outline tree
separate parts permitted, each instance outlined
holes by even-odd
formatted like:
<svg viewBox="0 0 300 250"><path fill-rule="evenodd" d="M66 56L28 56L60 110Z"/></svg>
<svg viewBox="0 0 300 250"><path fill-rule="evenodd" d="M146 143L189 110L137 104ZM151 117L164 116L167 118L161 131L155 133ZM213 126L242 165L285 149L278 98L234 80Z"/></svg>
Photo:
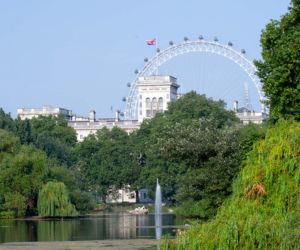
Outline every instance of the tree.
<svg viewBox="0 0 300 250"><path fill-rule="evenodd" d="M156 178L159 178L162 186L163 194L167 201L174 202L182 207L181 212L184 211L186 216L207 218L214 215L217 207L221 204L225 197L229 195L231 191L231 183L239 168L241 148L239 142L239 134L238 130L240 123L233 113L224 109L225 104L221 101L214 101L194 92L189 92L175 102L171 103L168 111L162 114L157 114L153 119L144 121L140 129L132 135L134 142L136 152L145 155L145 163L141 171L140 177L138 182L140 186L145 186L150 189L154 190Z"/></svg>
<svg viewBox="0 0 300 250"><path fill-rule="evenodd" d="M67 122L62 116L55 117L51 116L46 117L42 116L30 120L30 126L31 130L32 142L36 147L46 152L47 156L48 156L56 160L59 165L66 165L70 166L72 163L71 152L76 143L76 133L73 128L68 127Z"/></svg>
<svg viewBox="0 0 300 250"><path fill-rule="evenodd" d="M38 202L38 212L40 216L48 217L63 216L77 216L78 213L75 208L70 202L69 198L69 194L64 183L60 182L47 182L43 187L39 193Z"/></svg>
<svg viewBox="0 0 300 250"><path fill-rule="evenodd" d="M19 140L12 134L2 130L0 130L0 173L1 171L0 180L0 199L3 203L5 208L9 210L15 210L19 216L26 214L24 213L31 214L35 212L36 203L38 191L43 184L43 180L47 173L47 159L45 154L31 146L21 146Z"/></svg>
<svg viewBox="0 0 300 250"><path fill-rule="evenodd" d="M233 179L240 169L241 151L241 147L239 141L239 132L237 128L225 129L218 128L216 124L205 120L198 121L194 120L188 123L178 123L174 125L172 130L165 134L159 145L161 145L161 152L168 160L174 163L179 162L185 166L184 170L177 178L176 200L182 207L177 211L183 215L190 217L199 217L204 219L212 217L216 213L216 209L221 205L224 200L231 192L231 184Z"/></svg>
<svg viewBox="0 0 300 250"><path fill-rule="evenodd" d="M291 6L289 12L278 21L273 19L266 27L261 36L262 54L262 60L255 63L258 69L258 75L261 79L263 84L263 89L267 98L267 103L270 108L270 118L275 121L282 117L283 118L293 117L297 120L300 120L300 39L300 0L292 0Z"/></svg>
<svg viewBox="0 0 300 250"><path fill-rule="evenodd" d="M18 138L14 136L15 135L2 129L0 129L0 163L5 155L8 154L14 154L18 151L20 146L20 142Z"/></svg>
<svg viewBox="0 0 300 250"><path fill-rule="evenodd" d="M15 127L14 120L11 118L10 113L6 114L2 108L0 108L0 129L4 129L8 131L13 132L15 131Z"/></svg>
<svg viewBox="0 0 300 250"><path fill-rule="evenodd" d="M33 142L33 138L31 124L29 119L22 120L18 117L15 121L16 132L15 132L18 137L19 137L22 144L29 144Z"/></svg>
<svg viewBox="0 0 300 250"><path fill-rule="evenodd" d="M77 173L83 190L90 192L94 192L105 200L105 197L109 188L121 188L128 184L133 188L135 183L139 176L140 170L137 160L132 160L132 144L130 138L126 132L120 128L114 127L111 131L106 128L97 131L96 135L91 135L82 142L77 145L74 150L74 156L76 163L73 167Z"/></svg>
<svg viewBox="0 0 300 250"><path fill-rule="evenodd" d="M70 198L71 203L74 204L77 211L86 211L91 210L95 207L94 206L93 198L90 193L80 190L80 186L78 180L78 176L76 176L77 172L72 170L72 169L61 166L51 166L53 167L49 168L49 172L46 178L46 182L55 181L64 183L67 189L69 190Z"/></svg>

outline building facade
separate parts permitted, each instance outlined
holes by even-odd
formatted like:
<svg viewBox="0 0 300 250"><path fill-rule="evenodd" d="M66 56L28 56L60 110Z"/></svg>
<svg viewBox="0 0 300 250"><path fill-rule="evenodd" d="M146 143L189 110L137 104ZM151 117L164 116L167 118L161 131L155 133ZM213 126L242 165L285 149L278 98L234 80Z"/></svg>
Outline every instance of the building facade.
<svg viewBox="0 0 300 250"><path fill-rule="evenodd" d="M263 107L261 112L257 112L248 108L243 107L239 108L238 105L238 101L235 101L233 110L238 118L240 119L242 123L246 125L247 124L252 123L256 124L260 124L267 120L268 119L268 115L264 107Z"/></svg>
<svg viewBox="0 0 300 250"><path fill-rule="evenodd" d="M164 75L156 75L154 76L147 76L139 77L137 82L138 104L138 122L141 123L144 119L148 119L154 117L156 113L162 113L168 109L168 103L177 99L177 91L179 87L177 83L177 79L175 77Z"/></svg>
<svg viewBox="0 0 300 250"><path fill-rule="evenodd" d="M114 127L118 127L124 130L128 133L130 133L139 128L140 123L136 120L121 120L119 114L120 114L117 110L115 118L104 118L98 119L97 120L95 111L91 111L89 117L85 117L73 116L71 120L68 121L68 125L73 128L76 132L77 136L77 141L83 141L83 139L89 135L94 134L98 131L97 130L101 129L105 127L109 129L111 129Z"/></svg>
<svg viewBox="0 0 300 250"><path fill-rule="evenodd" d="M48 116L50 115L55 116L62 115L64 116L66 120L70 120L72 116L72 111L64 108L60 108L49 106L44 106L41 108L21 108L17 109L17 113L18 117L20 117L21 120L30 119L40 116Z"/></svg>

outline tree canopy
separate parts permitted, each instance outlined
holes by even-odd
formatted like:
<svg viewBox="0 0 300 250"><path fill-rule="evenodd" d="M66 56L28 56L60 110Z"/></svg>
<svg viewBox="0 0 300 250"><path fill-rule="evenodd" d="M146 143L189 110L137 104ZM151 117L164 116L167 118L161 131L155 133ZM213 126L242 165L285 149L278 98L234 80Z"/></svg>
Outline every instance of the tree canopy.
<svg viewBox="0 0 300 250"><path fill-rule="evenodd" d="M226 110L222 101L214 101L194 92L189 92L173 103L170 103L169 110L162 114L157 114L153 119L143 122L140 129L133 134L136 155L141 154L144 159L144 163L141 167L141 174L137 182L141 186L145 186L154 191L156 177L160 179L164 196L167 200L181 206L177 211L186 216L192 217L211 218L215 213L217 208L231 192L231 183L240 168L242 148L239 142L240 136L240 124L234 113Z"/></svg>
<svg viewBox="0 0 300 250"><path fill-rule="evenodd" d="M258 69L258 75L261 79L263 84L263 89L267 98L267 103L270 108L270 115L271 119L276 120L280 118L290 118L292 117L297 120L300 120L300 41L300 4L299 0L293 0L288 13L283 16L280 20L272 20L266 27L261 36L262 56L262 60L255 63Z"/></svg>
<svg viewBox="0 0 300 250"><path fill-rule="evenodd" d="M36 205L37 195L40 187L42 186L44 177L46 176L48 167L46 155L41 151L38 150L31 146L25 146L21 145L18 139L12 134L3 130L0 130L0 173L1 171L0 180L0 202L2 199L3 206L7 209L16 211L17 215L32 214Z"/></svg>

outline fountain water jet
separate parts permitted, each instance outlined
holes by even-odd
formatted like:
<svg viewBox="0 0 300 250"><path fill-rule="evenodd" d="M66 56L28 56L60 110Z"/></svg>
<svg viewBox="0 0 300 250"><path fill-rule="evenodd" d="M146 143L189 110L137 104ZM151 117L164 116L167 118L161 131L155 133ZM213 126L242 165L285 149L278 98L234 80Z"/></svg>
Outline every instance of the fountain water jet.
<svg viewBox="0 0 300 250"><path fill-rule="evenodd" d="M161 209L162 205L161 188L157 178L156 190L155 199L155 223L156 239L161 239L162 233L162 216Z"/></svg>

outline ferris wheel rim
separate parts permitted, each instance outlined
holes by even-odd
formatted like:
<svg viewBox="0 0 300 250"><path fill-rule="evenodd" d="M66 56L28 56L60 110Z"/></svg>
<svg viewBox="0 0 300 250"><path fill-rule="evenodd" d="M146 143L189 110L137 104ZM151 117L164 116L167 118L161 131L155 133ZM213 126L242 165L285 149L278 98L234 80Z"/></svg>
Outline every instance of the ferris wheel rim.
<svg viewBox="0 0 300 250"><path fill-rule="evenodd" d="M260 80L256 74L257 70L253 62L246 57L243 52L239 52L229 45L225 45L216 41L209 41L203 39L199 40L192 40L194 41L187 40L181 43L177 44L173 44L166 48L158 52L149 60L148 59L146 63L140 71L136 72L137 73L135 78L131 85L128 97L126 98L125 115L125 119L136 119L137 114L135 114L137 107L136 94L136 85L139 77L152 75L156 69L166 62L177 56L184 54L195 52L206 52L219 55L224 57L232 61L240 67L248 75L252 82L254 84L259 96L259 100L260 100L262 104L265 99Z"/></svg>

